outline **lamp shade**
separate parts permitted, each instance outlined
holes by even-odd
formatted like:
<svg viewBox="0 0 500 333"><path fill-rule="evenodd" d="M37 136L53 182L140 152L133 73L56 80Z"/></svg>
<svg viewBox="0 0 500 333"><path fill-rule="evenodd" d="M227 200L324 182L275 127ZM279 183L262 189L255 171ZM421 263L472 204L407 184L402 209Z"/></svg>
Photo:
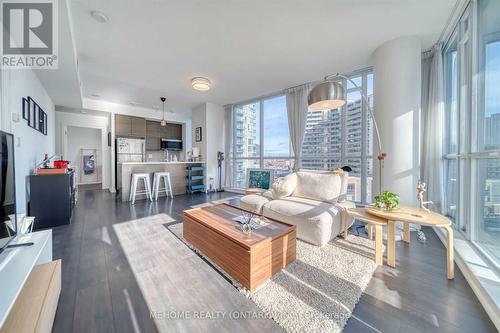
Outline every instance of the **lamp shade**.
<svg viewBox="0 0 500 333"><path fill-rule="evenodd" d="M309 110L314 111L326 111L337 108L342 106L347 102L344 98L344 88L340 83L332 81L325 81L315 86L310 92L308 96L308 106Z"/></svg>

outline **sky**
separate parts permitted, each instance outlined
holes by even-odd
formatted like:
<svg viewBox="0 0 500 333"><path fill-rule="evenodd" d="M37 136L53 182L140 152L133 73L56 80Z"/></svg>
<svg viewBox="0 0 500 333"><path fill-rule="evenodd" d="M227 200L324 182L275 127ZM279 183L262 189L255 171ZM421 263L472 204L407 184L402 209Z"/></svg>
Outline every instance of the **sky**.
<svg viewBox="0 0 500 333"><path fill-rule="evenodd" d="M265 99L263 103L264 113L264 155L267 156L279 157L284 156L292 156L290 145L288 119L286 107L286 97L283 95L270 99ZM373 73L367 76L367 89L368 95L373 94ZM347 95L348 100L357 100L361 98L360 92L352 92ZM361 77L353 79L358 85L362 85ZM348 88L353 88L352 84L348 82Z"/></svg>
<svg viewBox="0 0 500 333"><path fill-rule="evenodd" d="M264 108L264 156L290 156L291 154L289 146L290 144L286 105L286 96L279 96L274 98L264 100L263 106Z"/></svg>
<svg viewBox="0 0 500 333"><path fill-rule="evenodd" d="M486 106L485 114L487 117L493 115L491 114L500 113L500 41L496 41L498 42L491 43L486 46L485 82L486 87L485 94L485 108Z"/></svg>

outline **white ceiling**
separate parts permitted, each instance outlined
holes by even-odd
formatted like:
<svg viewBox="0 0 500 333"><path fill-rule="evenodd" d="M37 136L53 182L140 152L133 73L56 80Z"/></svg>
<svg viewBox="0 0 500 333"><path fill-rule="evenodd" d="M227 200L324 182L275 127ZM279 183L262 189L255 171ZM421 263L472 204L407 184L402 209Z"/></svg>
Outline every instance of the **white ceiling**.
<svg viewBox="0 0 500 333"><path fill-rule="evenodd" d="M35 71L49 95L56 104L78 108L82 106L82 93L80 85L81 84L78 70L76 48L74 41L74 37L72 29L73 24L71 21L72 17L67 0L58 1L58 36L59 40L58 65L58 69L39 69Z"/></svg>
<svg viewBox="0 0 500 333"><path fill-rule="evenodd" d="M92 94L100 94L100 99L121 103L137 102L147 105L159 105L159 96L166 95L168 108L181 113L206 101L222 104L232 103L274 92L287 87L322 78L326 74L337 72L348 72L371 65L371 54L382 43L400 36L417 35L421 37L423 50L429 47L437 40L457 0L208 0L72 0L73 22L84 98L94 98ZM214 83L210 92L197 92L190 87L190 79L195 76L205 76ZM104 24L96 22L88 13L92 10L100 10L109 16L109 22Z"/></svg>

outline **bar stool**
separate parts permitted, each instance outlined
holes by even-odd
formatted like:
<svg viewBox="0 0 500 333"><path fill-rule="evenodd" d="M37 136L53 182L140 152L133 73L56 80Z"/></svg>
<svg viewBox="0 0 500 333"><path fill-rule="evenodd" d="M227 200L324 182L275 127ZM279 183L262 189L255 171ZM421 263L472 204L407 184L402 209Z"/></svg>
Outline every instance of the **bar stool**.
<svg viewBox="0 0 500 333"><path fill-rule="evenodd" d="M136 194L146 194L146 198L152 201L152 196L150 179L150 175L147 173L133 173L132 176L132 180L131 184L130 189L129 201L132 201L132 204L136 204L135 203ZM138 182L141 178L142 179L144 183L145 190L143 191L137 191Z"/></svg>
<svg viewBox="0 0 500 333"><path fill-rule="evenodd" d="M155 201L156 199L157 201L159 192L165 192L168 197L169 194L171 198L173 198L173 194L171 184L170 173L168 172L155 172L154 174L153 187L153 194L155 197ZM160 184L162 179L163 179L165 186L163 189L160 189Z"/></svg>

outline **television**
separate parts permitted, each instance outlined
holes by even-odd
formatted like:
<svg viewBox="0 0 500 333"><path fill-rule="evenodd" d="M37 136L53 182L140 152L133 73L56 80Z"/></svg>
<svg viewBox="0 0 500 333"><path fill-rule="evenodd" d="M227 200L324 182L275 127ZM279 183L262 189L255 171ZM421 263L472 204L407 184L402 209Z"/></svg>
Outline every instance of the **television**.
<svg viewBox="0 0 500 333"><path fill-rule="evenodd" d="M0 254L14 238L17 232L16 207L15 174L14 165L14 139L13 135L2 131L0 131L0 220ZM14 221L11 220L10 215Z"/></svg>

